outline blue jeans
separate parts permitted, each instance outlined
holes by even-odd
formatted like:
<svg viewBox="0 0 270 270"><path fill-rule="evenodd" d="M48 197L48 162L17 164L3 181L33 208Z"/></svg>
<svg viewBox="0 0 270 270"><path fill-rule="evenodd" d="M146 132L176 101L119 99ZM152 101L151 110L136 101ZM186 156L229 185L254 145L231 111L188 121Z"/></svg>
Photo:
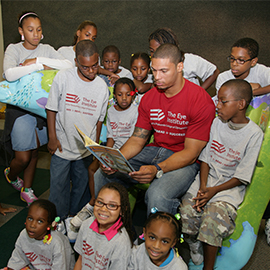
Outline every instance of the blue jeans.
<svg viewBox="0 0 270 270"><path fill-rule="evenodd" d="M76 215L78 211L89 202L91 197L88 182L88 168L91 163L93 159L91 155L83 159L75 160L66 160L59 157L53 154L51 161L50 170L50 191L49 200L55 204L57 211L57 215L62 219L66 218L69 215Z"/></svg>
<svg viewBox="0 0 270 270"><path fill-rule="evenodd" d="M189 166L165 173L162 177L158 179L154 178L146 193L145 200L147 207L147 214L149 215L153 207L157 207L158 211L163 211L175 214L180 203L180 199L186 192L195 179L195 177L199 170L199 163L194 163ZM151 165L160 163L170 157L174 152L170 150L159 147L150 146L142 148L144 149L136 156L129 160L130 163L137 172L142 165ZM118 182L122 184L127 188L128 188L138 183L128 175L118 172L111 175L106 175L100 168L95 174L95 190L96 196L101 187L108 182Z"/></svg>

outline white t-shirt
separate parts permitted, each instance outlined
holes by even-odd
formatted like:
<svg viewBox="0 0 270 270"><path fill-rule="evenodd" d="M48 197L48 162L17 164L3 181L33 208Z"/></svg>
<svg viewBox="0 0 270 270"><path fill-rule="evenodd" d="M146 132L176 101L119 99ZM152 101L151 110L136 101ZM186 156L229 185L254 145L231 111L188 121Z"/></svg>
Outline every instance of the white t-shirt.
<svg viewBox="0 0 270 270"><path fill-rule="evenodd" d="M266 65L258 64L258 62L255 66L250 68L250 71L248 75L244 80L245 80L250 83L258 83L263 87L270 85L270 68L265 66ZM216 90L217 90L216 94L218 94L218 92L221 86L227 81L235 78L230 69L219 74L217 78L216 85Z"/></svg>
<svg viewBox="0 0 270 270"><path fill-rule="evenodd" d="M239 130L234 130L229 127L227 123L222 122L219 118L215 118L212 124L210 134L210 139L206 146L202 151L199 157L200 160L208 164L210 168L207 181L207 187L213 187L225 183L234 177L243 183L242 185L226 190L217 193L209 202L224 201L233 205L236 209L244 198L246 188L246 184L250 183L260 149L263 138L263 133L259 126L250 120L248 124ZM195 180L187 192L193 194L191 195L196 196L200 185L200 178L198 173Z"/></svg>
<svg viewBox="0 0 270 270"><path fill-rule="evenodd" d="M54 153L60 157L69 160L74 160L83 158L91 154L85 147L74 125L75 123L78 127L78 128L93 140L96 141L96 126L99 121L103 121L106 114L109 94L108 88L103 80L97 76L92 82L86 82L81 79L80 78L77 72L77 68L72 68L57 73L52 84L47 103L46 109L57 112L56 117L56 135L62 146L62 152L58 150Z"/></svg>
<svg viewBox="0 0 270 270"><path fill-rule="evenodd" d="M73 48L73 46L63 46L61 47L57 50L64 58L69 60L73 65L74 66L75 66L75 62L74 60L76 57L75 52Z"/></svg>

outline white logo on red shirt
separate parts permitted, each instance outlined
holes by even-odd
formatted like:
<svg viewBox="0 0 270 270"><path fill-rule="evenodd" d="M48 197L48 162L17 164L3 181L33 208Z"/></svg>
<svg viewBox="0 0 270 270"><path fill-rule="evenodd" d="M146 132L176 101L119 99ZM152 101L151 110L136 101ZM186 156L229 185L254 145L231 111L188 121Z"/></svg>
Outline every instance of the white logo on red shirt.
<svg viewBox="0 0 270 270"><path fill-rule="evenodd" d="M150 112L150 120L152 120L161 121L165 116L164 112L160 109L151 109Z"/></svg>
<svg viewBox="0 0 270 270"><path fill-rule="evenodd" d="M76 103L80 102L80 98L76 95L67 93L66 98L66 102L75 103Z"/></svg>
<svg viewBox="0 0 270 270"><path fill-rule="evenodd" d="M38 255L37 255L33 252L28 252L30 253L25 253L25 254L30 262L32 263L33 262L37 259Z"/></svg>
<svg viewBox="0 0 270 270"><path fill-rule="evenodd" d="M213 149L219 153L222 153L226 151L226 150L223 144L221 144L218 142L214 140L213 141L211 145L211 149Z"/></svg>
<svg viewBox="0 0 270 270"><path fill-rule="evenodd" d="M82 248L84 252L84 254L86 254L88 256L92 255L93 253L94 255L94 252L91 246L92 245L87 244L86 241L83 241L83 248Z"/></svg>

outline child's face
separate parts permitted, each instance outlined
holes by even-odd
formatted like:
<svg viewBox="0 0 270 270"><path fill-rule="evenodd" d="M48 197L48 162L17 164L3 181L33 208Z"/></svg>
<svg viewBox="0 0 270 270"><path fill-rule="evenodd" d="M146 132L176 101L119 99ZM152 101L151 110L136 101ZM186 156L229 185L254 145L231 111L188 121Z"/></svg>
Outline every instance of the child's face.
<svg viewBox="0 0 270 270"><path fill-rule="evenodd" d="M25 41L24 40L24 45L26 49L33 49L38 46L42 36L42 30L41 23L39 19L40 18L27 17L29 18L24 19L23 22L22 27L23 28L19 27L19 33L22 35L24 35Z"/></svg>
<svg viewBox="0 0 270 270"><path fill-rule="evenodd" d="M170 248L172 248L176 243L176 237L173 225L166 221L160 220L153 220L148 226L148 227L144 229L145 246L151 260L155 265L160 266L167 258L169 254Z"/></svg>
<svg viewBox="0 0 270 270"><path fill-rule="evenodd" d="M94 26L90 25L88 25L86 26L82 30L78 30L77 33L78 38L77 39L77 43L82 40L90 40L94 42L96 40L97 36L97 30Z"/></svg>
<svg viewBox="0 0 270 270"><path fill-rule="evenodd" d="M98 222L99 226L99 231L100 233L108 229L116 222L120 215L121 211L121 206L120 194L115 190L114 190L106 188L100 191L96 199L94 209L94 214ZM114 207L118 206L116 210L110 210L106 207ZM103 205L101 208L102 203L107 204L109 205Z"/></svg>
<svg viewBox="0 0 270 270"><path fill-rule="evenodd" d="M239 47L233 47L231 51L231 55L230 56L235 59L244 60L249 60L242 64L238 64L236 60L230 62L231 71L236 79L245 79L248 75L251 67L252 67L256 64L258 59L256 58L250 60L250 56L247 49Z"/></svg>
<svg viewBox="0 0 270 270"><path fill-rule="evenodd" d="M217 110L218 117L222 119L223 121L227 121L231 120L232 122L236 123L240 122L238 120L240 115L239 104L240 100L235 98L234 94L233 94L236 90L229 88L225 86L222 86L219 91L218 94L218 102L216 106Z"/></svg>
<svg viewBox="0 0 270 270"><path fill-rule="evenodd" d="M108 52L103 55L102 63L105 69L113 73L118 73L119 66L121 61L120 60L118 54L117 54L113 52Z"/></svg>
<svg viewBox="0 0 270 270"><path fill-rule="evenodd" d="M131 71L134 78L139 81L143 82L147 79L149 68L149 67L145 62L143 59L139 58L134 60L131 66Z"/></svg>
<svg viewBox="0 0 270 270"><path fill-rule="evenodd" d="M48 221L48 212L44 209L36 205L29 207L29 209L28 214L26 220L26 229L29 237L38 240L42 240L43 238L47 233L47 227L50 227L51 224Z"/></svg>
<svg viewBox="0 0 270 270"><path fill-rule="evenodd" d="M122 111L128 109L130 106L133 100L134 96L131 96L130 94L131 90L128 84L118 84L115 90L115 92L114 97L115 97L117 101L117 105L116 108L118 111Z"/></svg>
<svg viewBox="0 0 270 270"><path fill-rule="evenodd" d="M98 54L96 53L89 57L85 57L81 55L78 55L78 56L75 60L77 67L78 67L77 72L79 76L82 80L87 82L92 81L94 80L97 74L99 65L98 62Z"/></svg>
<svg viewBox="0 0 270 270"><path fill-rule="evenodd" d="M153 40L150 40L149 44L149 48L151 57L153 57L154 52L155 52L160 45L156 40L152 39Z"/></svg>

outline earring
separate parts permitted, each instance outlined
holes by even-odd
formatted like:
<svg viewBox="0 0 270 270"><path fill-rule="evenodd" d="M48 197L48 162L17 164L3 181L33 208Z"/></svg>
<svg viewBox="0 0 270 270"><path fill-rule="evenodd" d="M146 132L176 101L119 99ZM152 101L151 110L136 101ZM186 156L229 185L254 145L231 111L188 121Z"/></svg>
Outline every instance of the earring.
<svg viewBox="0 0 270 270"><path fill-rule="evenodd" d="M48 232L50 229L50 227L47 227Z"/></svg>
<svg viewBox="0 0 270 270"><path fill-rule="evenodd" d="M25 39L24 40L24 35L21 35L21 40L24 41Z"/></svg>
<svg viewBox="0 0 270 270"><path fill-rule="evenodd" d="M42 33L41 39L41 41L44 37Z"/></svg>

